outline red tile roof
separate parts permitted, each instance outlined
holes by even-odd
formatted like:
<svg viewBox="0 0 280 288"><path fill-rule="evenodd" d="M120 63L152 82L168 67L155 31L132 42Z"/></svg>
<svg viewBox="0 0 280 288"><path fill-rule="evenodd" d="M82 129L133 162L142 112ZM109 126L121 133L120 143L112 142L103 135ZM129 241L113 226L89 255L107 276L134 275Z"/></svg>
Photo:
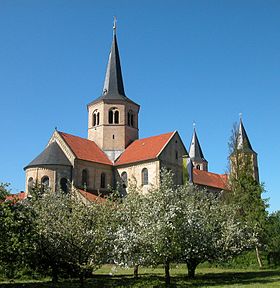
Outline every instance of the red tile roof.
<svg viewBox="0 0 280 288"><path fill-rule="evenodd" d="M106 154L99 148L95 142L87 139L76 136L62 132L58 132L62 137L68 145L77 158L83 160L99 163L110 165L112 165L112 163L108 158Z"/></svg>
<svg viewBox="0 0 280 288"><path fill-rule="evenodd" d="M21 192L17 194L12 194L6 197L5 200L6 201L11 201L15 202L23 200L26 198L27 198L27 193L26 193L22 191L23 192Z"/></svg>
<svg viewBox="0 0 280 288"><path fill-rule="evenodd" d="M78 189L78 190L84 198L86 198L88 201L93 202L102 202L106 201L106 199L99 196L97 196L89 192L87 192L81 189Z"/></svg>
<svg viewBox="0 0 280 288"><path fill-rule="evenodd" d="M210 187L213 187L221 189L227 190L227 183L228 177L227 179L227 174L217 174L209 172L196 169L193 169L193 182L196 184L202 185Z"/></svg>
<svg viewBox="0 0 280 288"><path fill-rule="evenodd" d="M119 165L132 163L142 161L150 160L155 159L157 158L164 147L169 141L175 132L169 132L171 133L167 133L163 134L142 139L136 140L130 144L117 160L115 164L115 165Z"/></svg>

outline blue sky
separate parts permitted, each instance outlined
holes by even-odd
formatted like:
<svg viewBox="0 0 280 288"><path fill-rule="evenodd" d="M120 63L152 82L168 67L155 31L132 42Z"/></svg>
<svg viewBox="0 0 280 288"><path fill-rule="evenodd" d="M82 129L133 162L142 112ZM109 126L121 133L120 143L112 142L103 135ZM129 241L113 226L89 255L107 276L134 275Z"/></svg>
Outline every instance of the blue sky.
<svg viewBox="0 0 280 288"><path fill-rule="evenodd" d="M280 148L279 118L280 70L280 0L230 0L226 1L208 0L125 1L47 0L0 0L0 93L1 101L0 182L10 182L13 193L24 189L24 167L43 150L56 126L62 131L85 137L87 133L87 114L86 105L101 94L112 37L113 16L117 15L118 37L126 95L141 105L140 116L140 138L171 131L178 130L188 150L192 134L192 122L196 122L197 133L205 156L209 162L209 170L218 173L224 173L227 169L228 141L233 123L237 121L242 111L244 124L254 149L258 153L260 176L267 190L264 197L270 198L270 211L280 210L279 176Z"/></svg>

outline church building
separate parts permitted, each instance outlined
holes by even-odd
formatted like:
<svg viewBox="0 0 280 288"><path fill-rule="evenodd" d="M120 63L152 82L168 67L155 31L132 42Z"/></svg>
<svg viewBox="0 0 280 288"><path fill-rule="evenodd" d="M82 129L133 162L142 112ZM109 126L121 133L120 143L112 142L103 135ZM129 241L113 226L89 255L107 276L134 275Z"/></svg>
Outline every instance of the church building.
<svg viewBox="0 0 280 288"><path fill-rule="evenodd" d="M43 152L39 155L24 168L26 175L26 193L37 183L54 191L60 189L66 192L71 186L75 187L86 200L94 200L98 194L106 194L119 183L124 194L131 180L135 181L144 193L151 187L159 185L160 173L162 167L172 170L174 174L174 180L176 184L184 184L184 170L188 169L188 180L199 186L215 191L225 190L227 186L227 176L208 172L208 163L203 154L195 128L188 153L178 132L174 131L142 139L139 139L138 119L140 107L141 106L126 96L123 80L115 26L114 24L112 45L106 72L103 90L100 97L95 99L87 105L88 117L88 135L87 139L60 131L55 130ZM241 120L240 125L240 143L248 143L257 166L256 154L253 150Z"/></svg>

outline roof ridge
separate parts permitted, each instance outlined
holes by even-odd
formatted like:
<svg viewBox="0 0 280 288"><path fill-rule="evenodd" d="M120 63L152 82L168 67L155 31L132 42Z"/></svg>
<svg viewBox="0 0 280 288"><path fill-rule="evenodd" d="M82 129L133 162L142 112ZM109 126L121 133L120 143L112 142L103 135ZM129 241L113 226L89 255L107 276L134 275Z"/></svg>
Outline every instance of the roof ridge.
<svg viewBox="0 0 280 288"><path fill-rule="evenodd" d="M202 173L206 173L214 175L222 176L229 175L227 173L221 174L213 172L211 172L207 171L194 168L193 169L193 170L198 171L201 173L202 171Z"/></svg>

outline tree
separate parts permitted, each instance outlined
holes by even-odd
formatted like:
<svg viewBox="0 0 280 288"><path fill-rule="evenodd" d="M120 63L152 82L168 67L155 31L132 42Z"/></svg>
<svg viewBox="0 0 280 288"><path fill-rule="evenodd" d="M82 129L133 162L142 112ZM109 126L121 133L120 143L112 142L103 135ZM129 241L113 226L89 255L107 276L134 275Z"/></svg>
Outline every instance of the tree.
<svg viewBox="0 0 280 288"><path fill-rule="evenodd" d="M10 195L9 187L9 183L0 183L0 202L6 199L7 196Z"/></svg>
<svg viewBox="0 0 280 288"><path fill-rule="evenodd" d="M280 211L277 211L269 215L267 222L266 231L266 243L268 255L267 256L268 260L268 264L280 265Z"/></svg>
<svg viewBox="0 0 280 288"><path fill-rule="evenodd" d="M31 247L31 242L33 227L33 223L32 221L33 217L32 210L27 206L20 202L16 202L13 200L8 201L4 201L0 202L0 265L5 268L7 278L14 278L16 270L23 267L30 253ZM10 193L6 190L9 186L7 184L1 184L1 193L3 197Z"/></svg>
<svg viewBox="0 0 280 288"><path fill-rule="evenodd" d="M179 191L173 182L173 176L172 172L165 169L162 169L160 177L160 183L159 187L155 187L149 191L147 195L146 220L146 224L147 229L146 232L151 246L151 250L149 256L149 262L156 264L164 264L166 285L170 286L170 262L179 260L180 251L177 226L178 228L178 204L180 200L179 196L177 192Z"/></svg>
<svg viewBox="0 0 280 288"><path fill-rule="evenodd" d="M260 267L262 267L262 262L259 253L259 248L263 242L265 225L267 216L266 210L267 206L266 201L261 198L264 191L264 186L257 181L254 172L254 161L253 157L255 152L251 150L249 140L245 141L241 144L240 139L241 135L236 125L234 125L229 143L229 158L231 169L229 180L229 188L230 192L226 195L227 200L238 208L239 216L240 220L249 225L251 229L253 229L254 233L257 237L258 241L255 246L257 259Z"/></svg>
<svg viewBox="0 0 280 288"><path fill-rule="evenodd" d="M209 193L208 191L200 189L191 184L187 184L179 188L179 192L180 198L178 210L180 215L178 225L178 230L181 255L181 259L187 263L188 273L189 278L194 278L197 265L206 261L225 260L240 253L251 246L254 242L254 238L248 227L244 226L236 217L236 212L235 207L227 205L222 201L220 194Z"/></svg>
<svg viewBox="0 0 280 288"><path fill-rule="evenodd" d="M86 272L96 268L103 263L106 257L107 231L106 223L110 216L108 212L109 211L106 203L90 203L85 204L75 196L74 190L66 195L61 191L57 191L53 193L47 191L42 197L38 197L33 203L33 207L36 214L35 220L37 237L37 250L43 265L48 265L51 267L54 281L57 281L58 270L61 266L67 268L79 275L81 286L83 286L84 279Z"/></svg>
<svg viewBox="0 0 280 288"><path fill-rule="evenodd" d="M113 258L115 263L121 266L134 267L134 278L138 277L138 266L147 264L147 255L150 251L147 236L146 206L147 204L146 198L137 187L137 185L132 180L129 186L127 195L119 201L118 201L114 215L117 224L113 241Z"/></svg>

